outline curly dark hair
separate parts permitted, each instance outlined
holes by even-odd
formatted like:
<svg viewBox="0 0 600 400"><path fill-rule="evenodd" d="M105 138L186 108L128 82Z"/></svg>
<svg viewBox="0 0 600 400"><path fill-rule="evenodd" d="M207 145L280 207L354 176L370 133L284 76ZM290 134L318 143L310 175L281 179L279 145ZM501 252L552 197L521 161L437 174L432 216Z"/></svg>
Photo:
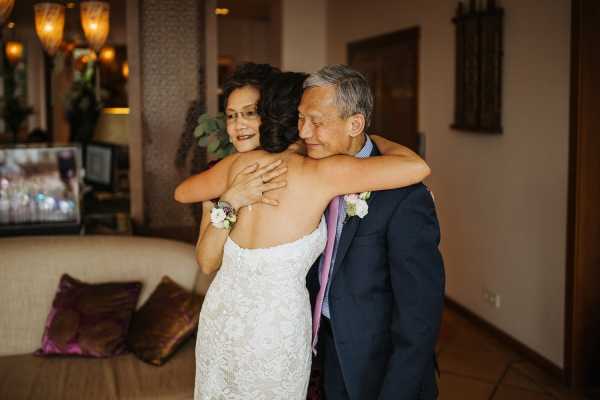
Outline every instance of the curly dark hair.
<svg viewBox="0 0 600 400"><path fill-rule="evenodd" d="M298 106L300 102L303 91L303 83L308 75L303 73L291 72L282 72L284 73L275 74L268 78L264 83L258 107L258 112L261 117L260 134L260 143L263 150L272 153L278 153L287 149L289 145L296 142L299 138L298 125Z"/></svg>
<svg viewBox="0 0 600 400"><path fill-rule="evenodd" d="M280 73L279 69L269 64L259 64L248 62L238 66L229 80L224 84L223 91L225 105L229 96L234 90L247 86L252 86L262 92L263 84L271 75Z"/></svg>

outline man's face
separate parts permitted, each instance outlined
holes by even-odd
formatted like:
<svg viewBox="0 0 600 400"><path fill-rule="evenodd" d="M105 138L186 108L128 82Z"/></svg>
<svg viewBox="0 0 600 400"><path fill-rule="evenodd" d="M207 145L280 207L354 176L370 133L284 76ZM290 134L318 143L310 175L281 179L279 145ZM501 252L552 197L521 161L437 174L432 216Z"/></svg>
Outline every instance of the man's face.
<svg viewBox="0 0 600 400"><path fill-rule="evenodd" d="M299 112L299 118L298 122L299 136L305 141L307 154L311 158L319 159L338 154L350 154L352 140L349 121L341 118L335 102L335 86L325 86L323 87L313 87L305 90L298 108Z"/></svg>

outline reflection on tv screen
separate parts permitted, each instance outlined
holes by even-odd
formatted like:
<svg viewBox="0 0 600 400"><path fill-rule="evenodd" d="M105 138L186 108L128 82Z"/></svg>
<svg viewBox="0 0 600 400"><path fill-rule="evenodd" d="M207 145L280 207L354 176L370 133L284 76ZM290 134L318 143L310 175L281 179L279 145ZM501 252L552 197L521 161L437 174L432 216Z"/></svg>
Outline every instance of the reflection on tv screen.
<svg viewBox="0 0 600 400"><path fill-rule="evenodd" d="M79 223L80 219L79 208L79 149L75 147L52 147L50 148L22 148L0 149L0 226L7 225L35 224L60 222L65 223Z"/></svg>

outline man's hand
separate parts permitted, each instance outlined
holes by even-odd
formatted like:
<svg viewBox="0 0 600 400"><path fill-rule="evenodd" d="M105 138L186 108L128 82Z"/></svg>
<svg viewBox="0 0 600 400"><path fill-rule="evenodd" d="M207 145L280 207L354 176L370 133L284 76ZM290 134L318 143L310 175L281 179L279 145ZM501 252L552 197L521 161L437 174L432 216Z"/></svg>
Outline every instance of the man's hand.
<svg viewBox="0 0 600 400"><path fill-rule="evenodd" d="M269 205L276 206L279 204L277 200L266 197L263 193L287 186L287 180L283 178L287 172L287 167L280 159L265 166L259 168L259 164L255 163L248 166L235 176L230 186L220 199L229 203L237 210L242 207L261 202ZM275 181L274 178L280 178Z"/></svg>

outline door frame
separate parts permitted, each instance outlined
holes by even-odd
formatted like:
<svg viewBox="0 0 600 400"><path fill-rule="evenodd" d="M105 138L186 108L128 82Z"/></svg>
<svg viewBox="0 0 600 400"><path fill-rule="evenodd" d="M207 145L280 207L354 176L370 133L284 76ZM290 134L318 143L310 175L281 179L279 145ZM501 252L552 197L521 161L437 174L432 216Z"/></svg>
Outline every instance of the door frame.
<svg viewBox="0 0 600 400"><path fill-rule="evenodd" d="M396 43L399 41L410 40L414 40L417 44L417 50L415 56L415 62L416 66L415 71L415 132L417 140L417 148L421 148L421 137L419 127L419 105L420 83L420 53L421 27L415 26L392 32L366 38L351 42L347 44L347 62L349 65L354 53L363 49L369 49L374 46L380 47Z"/></svg>
<svg viewBox="0 0 600 400"><path fill-rule="evenodd" d="M589 374L592 368L591 363L600 359L600 345L596 344L596 349L592 348L594 335L600 335L600 323L593 324L594 309L600 306L600 273L593 264L594 260L600 259L600 248L594 245L594 226L600 226L600 213L584 215L584 210L594 204L600 204L600 190L591 183L600 181L600 168L591 162L600 152L600 123L591 121L591 103L600 98L597 93L593 99L586 97L595 90L590 86L595 83L596 93L600 92L600 77L591 78L593 71L599 71L600 65L600 57L593 59L587 56L593 46L594 36L600 36L597 31L591 35L585 29L597 21L589 20L595 16L586 8L598 0L572 0L572 8L570 121L569 148L567 241L565 307L564 377L568 386L583 387L594 390ZM596 5L597 9L596 19L600 16L600 6ZM598 131L594 134L590 131L594 128ZM599 358L594 361L594 355Z"/></svg>

